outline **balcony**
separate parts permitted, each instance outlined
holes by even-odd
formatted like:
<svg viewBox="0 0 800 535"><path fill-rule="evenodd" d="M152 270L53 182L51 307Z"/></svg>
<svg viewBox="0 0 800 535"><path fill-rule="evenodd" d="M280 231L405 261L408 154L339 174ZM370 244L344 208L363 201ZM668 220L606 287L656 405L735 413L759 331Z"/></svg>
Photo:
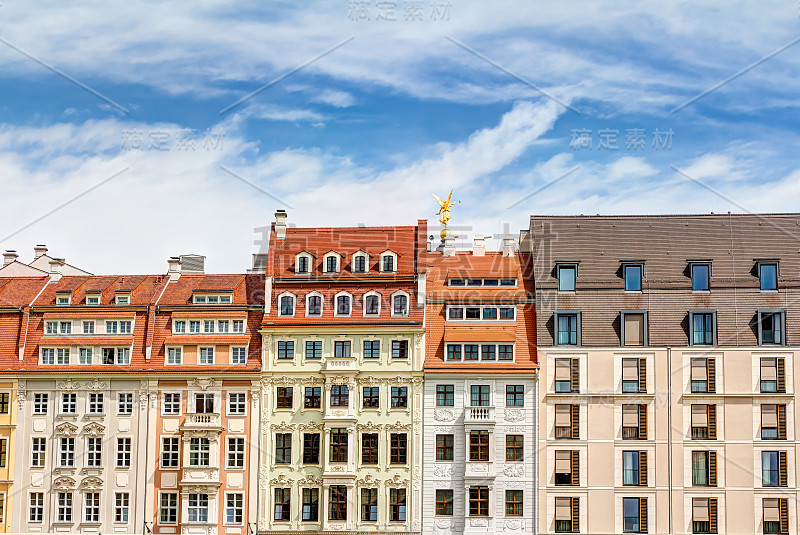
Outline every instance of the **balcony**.
<svg viewBox="0 0 800 535"><path fill-rule="evenodd" d="M221 483L219 477L219 468L215 467L210 467L198 466L196 467L185 467L182 471L182 479L180 482L181 485L210 485L219 486Z"/></svg>
<svg viewBox="0 0 800 535"><path fill-rule="evenodd" d="M353 358L326 358L325 369L327 371L342 372L351 371L356 372L356 360Z"/></svg>
<svg viewBox="0 0 800 535"><path fill-rule="evenodd" d="M464 420L465 424L472 423L494 423L495 419L495 407L491 406L465 406Z"/></svg>
<svg viewBox="0 0 800 535"><path fill-rule="evenodd" d="M221 432L222 428L220 424L220 414L212 413L186 413L184 423L180 428L181 431L190 430L215 430Z"/></svg>

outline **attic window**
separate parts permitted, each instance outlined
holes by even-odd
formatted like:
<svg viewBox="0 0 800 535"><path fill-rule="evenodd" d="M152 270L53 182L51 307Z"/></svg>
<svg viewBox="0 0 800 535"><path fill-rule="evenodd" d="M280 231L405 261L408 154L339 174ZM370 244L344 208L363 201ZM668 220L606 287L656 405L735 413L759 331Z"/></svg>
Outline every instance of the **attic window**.
<svg viewBox="0 0 800 535"><path fill-rule="evenodd" d="M396 272L397 256L394 252L390 251L386 251L381 254L380 263L380 269L382 273L392 273Z"/></svg>
<svg viewBox="0 0 800 535"><path fill-rule="evenodd" d="M295 267L295 274L309 274L311 270L310 271L311 261L311 256L306 253L301 253L296 256Z"/></svg>
<svg viewBox="0 0 800 535"><path fill-rule="evenodd" d="M119 305L129 305L130 303L130 294L126 294L122 295L116 295L115 298L115 303Z"/></svg>
<svg viewBox="0 0 800 535"><path fill-rule="evenodd" d="M100 303L100 295L98 294L91 295L91 294L86 296L86 305L99 305Z"/></svg>
<svg viewBox="0 0 800 535"><path fill-rule="evenodd" d="M71 295L57 295L56 298L56 304L64 306L65 305L70 305L71 303Z"/></svg>
<svg viewBox="0 0 800 535"><path fill-rule="evenodd" d="M194 294L193 297L193 304L207 304L211 305L226 304L231 304L232 300L232 296L229 294Z"/></svg>

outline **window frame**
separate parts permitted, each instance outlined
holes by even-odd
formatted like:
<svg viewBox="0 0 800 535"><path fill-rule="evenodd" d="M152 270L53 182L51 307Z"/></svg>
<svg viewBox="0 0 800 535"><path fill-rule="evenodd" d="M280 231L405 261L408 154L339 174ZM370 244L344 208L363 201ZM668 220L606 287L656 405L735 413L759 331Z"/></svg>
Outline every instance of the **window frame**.
<svg viewBox="0 0 800 535"><path fill-rule="evenodd" d="M621 264L623 283L623 289L625 293L642 293L643 289L644 271L644 262L629 262L622 262ZM638 289L628 289L628 268L639 268L638 285Z"/></svg>
<svg viewBox="0 0 800 535"><path fill-rule="evenodd" d="M771 308L761 308L757 310L756 316L757 324L758 346L786 346L786 314L785 309ZM765 343L763 340L763 317L766 315L778 315L780 319L780 342L771 342ZM773 327L773 334L775 329Z"/></svg>
<svg viewBox="0 0 800 535"><path fill-rule="evenodd" d="M553 345L557 347L582 347L582 331L581 310L554 310L553 313L554 322L553 331L554 336ZM574 344L569 343L563 344L559 343L559 318L563 316L568 317L574 316L576 319L576 343Z"/></svg>
<svg viewBox="0 0 800 535"><path fill-rule="evenodd" d="M709 347L716 347L718 342L717 337L717 309L690 309L688 312L688 346ZM694 341L694 336L695 332L694 327L694 319L695 315L710 315L712 316L712 344L699 344Z"/></svg>
<svg viewBox="0 0 800 535"><path fill-rule="evenodd" d="M712 266L712 261L694 261L689 263L689 267L690 277L692 288L692 292L701 293L710 293L711 288ZM707 268L707 277L705 281L707 288L703 289L695 289L695 274L694 269L699 266L703 266Z"/></svg>
<svg viewBox="0 0 800 535"><path fill-rule="evenodd" d="M579 264L576 262L566 262L562 263L556 263L555 269L555 273L557 281L557 291L561 293L575 293L577 289L577 283ZM562 284L561 269L572 269L574 273L571 289L562 289Z"/></svg>
<svg viewBox="0 0 800 535"><path fill-rule="evenodd" d="M620 316L620 346L623 347L643 348L649 346L649 322L648 311L643 309L625 309L620 311L619 318ZM643 315L643 337L641 345L629 345L625 344L625 315Z"/></svg>
<svg viewBox="0 0 800 535"><path fill-rule="evenodd" d="M765 260L761 261L757 261L757 273L759 281L759 288L760 292L777 292L780 287L779 281L780 275L780 264L779 260ZM762 277L762 268L766 266L775 266L775 288L764 288L764 280Z"/></svg>
<svg viewBox="0 0 800 535"><path fill-rule="evenodd" d="M290 292L283 292L277 296L277 307L278 317L288 317L290 318L295 317L297 300L297 296ZM291 310L284 307L284 303L289 303Z"/></svg>

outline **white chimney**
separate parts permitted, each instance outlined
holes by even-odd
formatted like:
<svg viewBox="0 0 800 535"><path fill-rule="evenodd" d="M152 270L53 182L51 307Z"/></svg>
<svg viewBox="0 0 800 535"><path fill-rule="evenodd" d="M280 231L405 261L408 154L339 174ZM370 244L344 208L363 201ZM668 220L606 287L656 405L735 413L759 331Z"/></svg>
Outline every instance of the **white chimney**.
<svg viewBox="0 0 800 535"><path fill-rule="evenodd" d="M516 243L512 235L508 234L503 238L503 246L502 253L504 257L515 256L516 247Z"/></svg>
<svg viewBox="0 0 800 535"><path fill-rule="evenodd" d="M49 275L52 282L58 282L61 278L63 273L63 269L64 263L63 259L54 259L49 262L50 266L50 270Z"/></svg>
<svg viewBox="0 0 800 535"><path fill-rule="evenodd" d="M456 252L455 243L456 236L451 234L447 234L442 240L443 244L442 247L442 251L443 257L450 257L455 256Z"/></svg>
<svg viewBox="0 0 800 535"><path fill-rule="evenodd" d="M34 247L34 259L36 259L46 254L48 250L48 249L45 245L39 244Z"/></svg>
<svg viewBox="0 0 800 535"><path fill-rule="evenodd" d="M178 257L170 257L168 260L168 274L170 282L175 282L180 278L181 272L181 259Z"/></svg>
<svg viewBox="0 0 800 535"><path fill-rule="evenodd" d="M473 256L485 256L485 236L478 234L474 236L473 250L472 252Z"/></svg>
<svg viewBox="0 0 800 535"><path fill-rule="evenodd" d="M5 250L7 251L3 254L4 258L4 266L9 264L13 262L18 258L18 254L13 250Z"/></svg>
<svg viewBox="0 0 800 535"><path fill-rule="evenodd" d="M280 209L275 212L275 225L276 237L279 241L285 239L286 235L286 223L287 215L285 210Z"/></svg>

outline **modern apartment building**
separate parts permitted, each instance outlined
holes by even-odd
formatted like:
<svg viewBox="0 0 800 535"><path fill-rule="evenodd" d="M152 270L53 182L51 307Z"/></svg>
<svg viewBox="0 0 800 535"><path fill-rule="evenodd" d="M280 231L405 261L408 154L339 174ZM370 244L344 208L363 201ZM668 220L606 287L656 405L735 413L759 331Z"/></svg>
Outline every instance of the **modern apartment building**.
<svg viewBox="0 0 800 535"><path fill-rule="evenodd" d="M690 216L531 217L530 234L523 238L523 247L534 253L537 306L536 330L542 381L539 399L539 533L683 533L760 534L797 532L796 403L797 372L800 263L799 259L800 215L724 215Z"/></svg>
<svg viewBox="0 0 800 535"><path fill-rule="evenodd" d="M261 331L263 343L263 395L260 436L259 533L321 532L342 531L353 533L419 533L421 528L422 448L422 365L424 357L424 310L419 299L425 278L417 275L426 255L426 221L406 227L287 228L285 212L279 211L271 230L266 279L266 308Z"/></svg>
<svg viewBox="0 0 800 535"><path fill-rule="evenodd" d="M537 364L536 359L533 284L529 271L530 253L518 253L516 241L510 235L505 238L502 252L486 252L483 237L476 237L472 251L455 251L453 235L448 235L440 249L428 255L425 298L427 342L425 365L424 434L423 533L450 534L475 533L530 533L535 531L536 487Z"/></svg>

